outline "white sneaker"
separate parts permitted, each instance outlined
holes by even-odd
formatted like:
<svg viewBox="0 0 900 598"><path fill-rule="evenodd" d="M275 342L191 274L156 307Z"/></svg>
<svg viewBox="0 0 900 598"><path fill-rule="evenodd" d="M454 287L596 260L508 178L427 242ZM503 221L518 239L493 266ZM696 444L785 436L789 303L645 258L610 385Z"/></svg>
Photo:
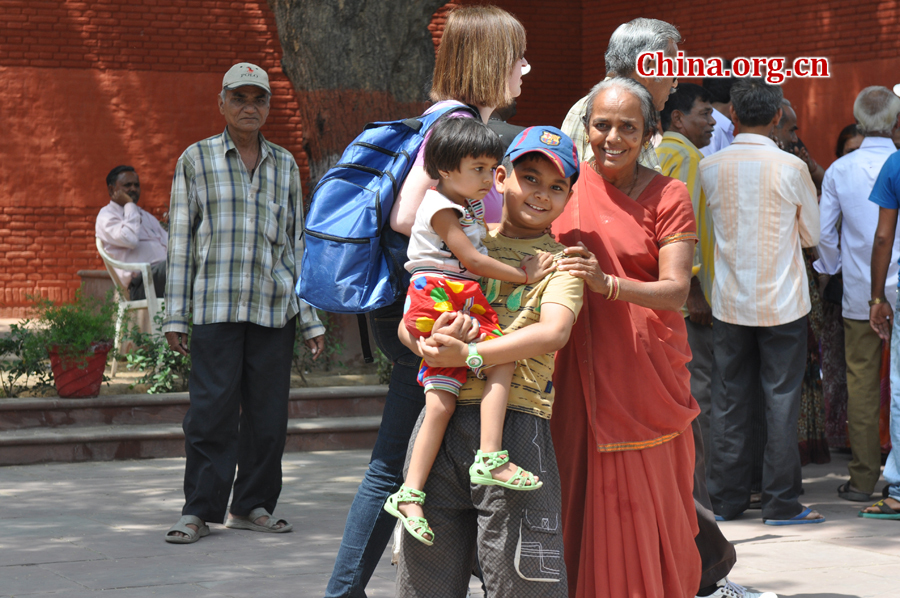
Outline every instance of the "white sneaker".
<svg viewBox="0 0 900 598"><path fill-rule="evenodd" d="M759 593L747 591L744 587L731 581L727 577L717 582L718 590L706 598L778 598L776 594L769 592Z"/></svg>

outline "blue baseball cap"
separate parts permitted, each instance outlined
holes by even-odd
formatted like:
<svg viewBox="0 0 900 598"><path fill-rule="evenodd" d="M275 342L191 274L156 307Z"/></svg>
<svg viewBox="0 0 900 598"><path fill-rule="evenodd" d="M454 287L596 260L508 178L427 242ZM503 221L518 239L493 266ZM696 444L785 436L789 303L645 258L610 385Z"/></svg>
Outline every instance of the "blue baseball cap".
<svg viewBox="0 0 900 598"><path fill-rule="evenodd" d="M553 162L563 176L567 178L579 173L579 163L572 139L558 128L550 126L535 126L526 128L513 139L508 148L505 156L514 161L525 154L532 152L540 152Z"/></svg>

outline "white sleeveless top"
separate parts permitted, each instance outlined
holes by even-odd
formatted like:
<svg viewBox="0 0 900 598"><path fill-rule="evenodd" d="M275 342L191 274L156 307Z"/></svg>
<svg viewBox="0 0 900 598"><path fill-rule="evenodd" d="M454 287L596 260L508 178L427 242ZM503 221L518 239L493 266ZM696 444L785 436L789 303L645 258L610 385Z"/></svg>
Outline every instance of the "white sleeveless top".
<svg viewBox="0 0 900 598"><path fill-rule="evenodd" d="M469 207L465 208L457 204L434 189L428 189L417 211L408 248L408 261L405 267L411 273L413 278L427 274L474 280L478 280L479 276L470 273L449 250L441 237L434 232L431 221L436 213L443 209L453 209L460 213L459 221L467 237L478 251L486 256L488 253L483 241L487 231L484 221L484 206L482 200L467 200Z"/></svg>

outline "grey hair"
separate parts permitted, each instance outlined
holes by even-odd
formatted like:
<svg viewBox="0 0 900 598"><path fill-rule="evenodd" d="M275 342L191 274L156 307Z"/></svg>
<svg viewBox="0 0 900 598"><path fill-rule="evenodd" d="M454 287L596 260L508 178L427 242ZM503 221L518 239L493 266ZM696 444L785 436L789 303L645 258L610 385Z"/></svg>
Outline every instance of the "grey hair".
<svg viewBox="0 0 900 598"><path fill-rule="evenodd" d="M643 52L665 51L668 47L670 42L677 44L682 41L681 35L677 28L670 24L660 20L644 18L637 18L629 22L621 25L612 34L605 55L605 64L607 76L629 77L636 71L637 58Z"/></svg>
<svg viewBox="0 0 900 598"><path fill-rule="evenodd" d="M784 110L781 118L775 128L781 129L785 125L787 118L787 114ZM781 102L783 107L793 108L791 102L786 98L782 98Z"/></svg>
<svg viewBox="0 0 900 598"><path fill-rule="evenodd" d="M783 95L780 86L768 84L762 78L741 78L736 81L731 90L732 105L740 123L746 127L754 127L767 125L773 120L778 111L782 106Z"/></svg>
<svg viewBox="0 0 900 598"><path fill-rule="evenodd" d="M655 108L651 94L642 84L629 78L623 77L614 77L603 81L595 85L588 94L582 121L586 129L589 129L589 123L596 98L604 91L612 88L631 93L640 101L645 133L656 128L659 115Z"/></svg>
<svg viewBox="0 0 900 598"><path fill-rule="evenodd" d="M853 111L854 116L857 121L857 130L864 136L875 135L890 135L897 122L900 111L900 99L890 90L882 86L870 86L861 91L854 102Z"/></svg>

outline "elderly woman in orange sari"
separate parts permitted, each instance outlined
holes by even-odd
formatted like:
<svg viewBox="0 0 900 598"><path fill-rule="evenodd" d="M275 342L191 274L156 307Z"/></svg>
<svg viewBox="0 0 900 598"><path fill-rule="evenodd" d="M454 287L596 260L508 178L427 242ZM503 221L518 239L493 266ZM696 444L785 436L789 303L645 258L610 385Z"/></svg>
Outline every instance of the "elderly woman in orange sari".
<svg viewBox="0 0 900 598"><path fill-rule="evenodd" d="M690 393L687 363L690 357L684 320L678 311L688 296L696 231L691 201L684 184L638 164L638 155L649 139L658 117L647 89L630 79L612 78L597 85L591 92L584 117L594 158L585 162L566 211L552 227L559 240L570 247L557 267L585 280L584 307L567 346L558 353L555 378L559 407L551 423L562 481L565 552L572 598L693 598L700 583L701 563L695 543L697 520L692 495L694 447L691 423L700 410Z"/></svg>

